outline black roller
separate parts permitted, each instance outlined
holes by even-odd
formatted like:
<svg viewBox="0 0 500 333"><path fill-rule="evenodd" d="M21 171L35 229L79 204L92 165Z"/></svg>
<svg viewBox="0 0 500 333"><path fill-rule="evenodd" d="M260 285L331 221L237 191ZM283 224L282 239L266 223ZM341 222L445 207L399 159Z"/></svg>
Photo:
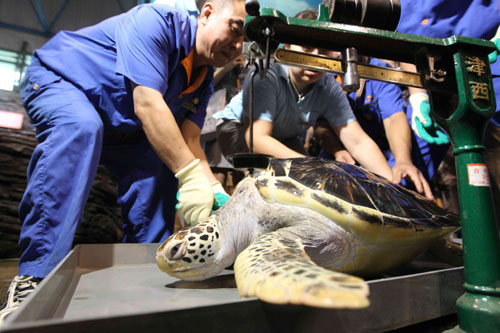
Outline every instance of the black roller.
<svg viewBox="0 0 500 333"><path fill-rule="evenodd" d="M355 25L393 31L395 30L399 22L401 10L400 0L323 0L323 3L330 9L330 21L337 23L341 23Z"/></svg>
<svg viewBox="0 0 500 333"><path fill-rule="evenodd" d="M258 1L256 0L246 0L245 3L246 13L252 16L259 16L260 14L260 5Z"/></svg>

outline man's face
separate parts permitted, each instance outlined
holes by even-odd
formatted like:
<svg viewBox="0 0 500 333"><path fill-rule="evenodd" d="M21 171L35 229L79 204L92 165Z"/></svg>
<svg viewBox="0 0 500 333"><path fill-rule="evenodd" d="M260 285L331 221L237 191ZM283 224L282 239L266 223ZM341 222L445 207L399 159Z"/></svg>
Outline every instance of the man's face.
<svg viewBox="0 0 500 333"><path fill-rule="evenodd" d="M299 84L312 84L318 81L324 76L324 72L315 71L298 67L293 67L293 65L290 69L291 73L295 78L296 82ZM307 47L295 45L286 45L286 48L290 50L300 52L319 55L323 55L331 57L332 55L332 51L321 49Z"/></svg>
<svg viewBox="0 0 500 333"><path fill-rule="evenodd" d="M202 9L199 20L199 28L197 38L197 52L205 58L208 63L216 67L221 67L233 60L241 54L243 39L243 26L246 15L245 5L244 1L233 1L233 6L225 8L215 8L211 3L206 3Z"/></svg>

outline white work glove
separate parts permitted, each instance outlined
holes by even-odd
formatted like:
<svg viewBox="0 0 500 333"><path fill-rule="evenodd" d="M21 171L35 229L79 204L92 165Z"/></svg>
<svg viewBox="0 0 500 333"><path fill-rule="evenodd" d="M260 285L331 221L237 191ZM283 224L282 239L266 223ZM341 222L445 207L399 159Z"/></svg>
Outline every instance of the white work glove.
<svg viewBox="0 0 500 333"><path fill-rule="evenodd" d="M222 185L219 181L211 182L211 186L213 190L215 196L212 208L212 211L216 211L218 209L227 202L230 198L229 194L226 193Z"/></svg>
<svg viewBox="0 0 500 333"><path fill-rule="evenodd" d="M410 96L409 100L413 110L411 122L412 128L417 136L429 143L434 144L445 144L449 143L449 139L447 136L432 119L430 115L431 110L428 95L425 93L415 93Z"/></svg>
<svg viewBox="0 0 500 333"><path fill-rule="evenodd" d="M180 188L178 192L178 200L179 202L176 207L180 215L184 220L187 225L192 225L196 224L201 220L207 218L210 214L212 206L214 202L214 193L208 180L204 173L199 159L195 159L195 160L175 174L175 176L180 182Z"/></svg>

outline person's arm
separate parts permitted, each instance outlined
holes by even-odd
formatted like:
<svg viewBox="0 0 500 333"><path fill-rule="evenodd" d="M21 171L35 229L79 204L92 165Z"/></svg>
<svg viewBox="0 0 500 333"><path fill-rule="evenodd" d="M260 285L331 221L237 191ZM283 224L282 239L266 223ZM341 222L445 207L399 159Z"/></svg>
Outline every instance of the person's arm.
<svg viewBox="0 0 500 333"><path fill-rule="evenodd" d="M181 132L189 148L195 156L195 157L199 159L205 175L209 181L215 197L213 207L212 205L212 210L217 210L228 201L230 197L225 190L222 185L217 179L213 173L205 153L200 143L200 139L201 129L192 121L186 118L182 123L181 128Z"/></svg>
<svg viewBox="0 0 500 333"><path fill-rule="evenodd" d="M410 129L407 118L404 112L398 112L383 120L386 136L391 150L395 159L395 164L392 169L393 179L394 183L399 184L402 178L409 177L419 193L423 193L429 200L433 199L431 188L423 175L417 167L413 163L411 157L411 140Z"/></svg>
<svg viewBox="0 0 500 333"><path fill-rule="evenodd" d="M386 178L392 182L392 172L384 156L374 141L366 134L357 121L352 121L342 126L338 126L334 127L335 132L345 147L355 160L359 162L362 166L368 170Z"/></svg>
<svg viewBox="0 0 500 333"><path fill-rule="evenodd" d="M253 151L256 153L270 155L279 158L288 158L303 157L305 156L289 148L278 140L272 137L273 124L271 122L260 119L255 119L253 123ZM249 145L250 135L250 128L246 123L245 138L247 145Z"/></svg>
<svg viewBox="0 0 500 333"><path fill-rule="evenodd" d="M195 157L196 158L200 159L200 163L207 178L211 183L217 181L211 169L204 151L201 146L200 139L201 130L192 120L185 119L182 123L180 130L185 141L188 147Z"/></svg>
<svg viewBox="0 0 500 333"><path fill-rule="evenodd" d="M314 128L314 133L321 147L327 152L334 157L335 161L346 163L353 165L357 163L352 157L350 153L346 150L336 135L327 121L319 121Z"/></svg>
<svg viewBox="0 0 500 333"><path fill-rule="evenodd" d="M310 152L309 151L311 147L311 144L314 133L314 127L312 126L307 129L307 130L304 142L304 148L306 152Z"/></svg>
<svg viewBox="0 0 500 333"><path fill-rule="evenodd" d="M420 170L413 164L411 153L412 147L412 136L406 113L404 111L404 101L401 89L396 85L388 83L369 81L371 88L373 89L372 94L377 96L378 104L378 110L383 120L383 126L385 135L389 144L390 149L394 157L395 162L392 168L393 178L393 182L397 184L401 183L402 177L413 183L417 191L426 196L429 200L433 200L431 189Z"/></svg>
<svg viewBox="0 0 500 333"><path fill-rule="evenodd" d="M184 139L172 113L165 102L161 93L153 89L143 86L134 86L133 91L134 107L135 113L141 121L145 133L152 146L160 158L170 169L174 173L176 173L193 161L196 158L187 145Z"/></svg>
<svg viewBox="0 0 500 333"><path fill-rule="evenodd" d="M288 158L303 157L305 156L291 149L272 136L273 129L273 125L272 121L275 117L278 107L277 103L279 90L282 85L278 72L278 65L271 63L267 73L263 78L258 75L254 77L253 88L250 87L252 73L249 73L245 78L242 98L243 96L242 114L240 118L245 126L245 140L249 148L250 137L249 116L250 97L249 90L253 89L253 152L257 153L270 155L279 158Z"/></svg>
<svg viewBox="0 0 500 333"><path fill-rule="evenodd" d="M237 66L242 65L243 65L246 60L245 56L240 56L235 59L224 66L217 69L214 73L213 85L215 86L220 82L222 78Z"/></svg>
<svg viewBox="0 0 500 333"><path fill-rule="evenodd" d="M148 140L160 158L170 169L180 181L178 213L183 217L187 224L194 224L209 216L214 200L214 194L208 179L205 175L200 162L191 151L185 141L171 111L163 99L163 95L156 90L143 86L133 84L134 111L141 122L145 133Z"/></svg>
<svg viewBox="0 0 500 333"><path fill-rule="evenodd" d="M429 101L429 97L426 91L422 89L413 87L408 87L410 95L409 100L412 108L411 127L416 135L427 142L433 144L445 144L449 143L449 139L446 135L433 120L430 115L431 110ZM405 63L401 63L401 69L407 71L415 72L417 67L413 64Z"/></svg>

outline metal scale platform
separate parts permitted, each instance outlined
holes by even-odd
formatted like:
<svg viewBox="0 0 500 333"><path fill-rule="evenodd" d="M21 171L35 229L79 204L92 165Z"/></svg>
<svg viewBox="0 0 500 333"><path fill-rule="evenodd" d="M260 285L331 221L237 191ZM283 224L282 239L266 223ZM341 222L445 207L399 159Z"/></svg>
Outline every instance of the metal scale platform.
<svg viewBox="0 0 500 333"><path fill-rule="evenodd" d="M482 129L494 111L495 103L489 66L481 67L482 77L469 62L473 60L475 64L487 63L487 55L495 49L492 42L457 36L439 39L397 33L373 28L332 22L333 15L322 4L318 21L294 19L268 8L259 9L257 1L247 1L247 10L251 15L245 25L245 37L256 42L264 57L254 60L264 75L266 65L279 43L291 43L345 52L343 62L335 64L332 59L307 59L307 55L279 54L276 60L327 71L337 71L345 76L344 82L356 82L356 76L377 73L377 69L358 68L355 53L381 58L416 63L418 73L382 72L398 82L428 89L431 96L434 118L450 136L456 149L463 239L465 267L454 267L422 257L396 271L369 281L371 306L361 310L332 310L295 306L280 306L268 304L255 299L241 299L234 285L232 271L227 270L217 277L203 282L182 282L161 272L155 265L156 244L79 245L66 257L7 321L0 332L100 332L173 331L302 332L306 331L365 332L383 332L419 323L457 312L461 330L492 332L500 326L499 294L500 270L498 231L494 222L489 188L476 188L467 183L467 174L463 171L469 163L483 164L481 137ZM250 160L246 154L241 161L257 167L265 158ZM437 105L441 111L435 111Z"/></svg>
<svg viewBox="0 0 500 333"><path fill-rule="evenodd" d="M336 332L381 332L407 326L454 313L456 300L463 292L463 267L454 267L423 257L396 271L369 281L371 306L362 310L333 310L295 306L280 306L264 303L254 298L241 299L235 286L233 272L227 269L216 277L202 282L185 282L169 276L158 269L155 260L155 252L159 244L110 244L106 245L78 245L42 282L27 301L9 317L0 332L35 332L39 333L78 332L162 332L166 331L191 332L200 331L217 332L330 332L334 326Z"/></svg>

